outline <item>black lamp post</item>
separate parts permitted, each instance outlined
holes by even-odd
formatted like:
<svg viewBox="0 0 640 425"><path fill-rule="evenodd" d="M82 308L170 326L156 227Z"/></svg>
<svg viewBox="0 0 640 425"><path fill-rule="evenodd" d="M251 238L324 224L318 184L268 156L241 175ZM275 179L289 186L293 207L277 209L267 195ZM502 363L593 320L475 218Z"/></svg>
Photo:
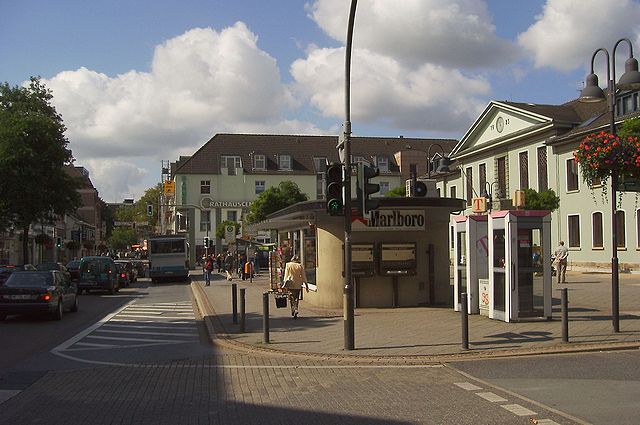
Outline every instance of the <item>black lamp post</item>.
<svg viewBox="0 0 640 425"><path fill-rule="evenodd" d="M499 186L499 182L485 182L485 187L482 193L481 192L481 196L487 199L488 208L489 212L492 210L492 203L493 187L494 185ZM499 193L495 194L499 197Z"/></svg>
<svg viewBox="0 0 640 425"><path fill-rule="evenodd" d="M638 69L638 62L633 56L633 49L631 41L627 37L617 41L614 46L611 58L607 49L599 48L593 54L591 60L591 73L586 77L585 86L581 93L579 101L584 102L599 102L608 99L608 110L610 118L610 133L616 135L615 119L616 90L635 90L640 89L640 73ZM611 268L612 272L612 319L614 332L619 332L619 277L617 248L617 229L616 204L618 180L618 175L614 172L611 176L611 218L612 252ZM615 80L615 55L618 45L624 41L629 45L629 57L625 63L625 72L616 85ZM607 96L598 85L598 78L594 71L594 59L599 52L604 52L606 57L607 77Z"/></svg>
<svg viewBox="0 0 640 425"><path fill-rule="evenodd" d="M444 150L441 145L437 144L431 144L428 149L427 153L428 169L428 178L431 178L431 173L432 171L440 173L441 172L449 172L449 167L452 162L445 154ZM440 157L436 157L437 153L431 158L431 149L435 146L440 149Z"/></svg>

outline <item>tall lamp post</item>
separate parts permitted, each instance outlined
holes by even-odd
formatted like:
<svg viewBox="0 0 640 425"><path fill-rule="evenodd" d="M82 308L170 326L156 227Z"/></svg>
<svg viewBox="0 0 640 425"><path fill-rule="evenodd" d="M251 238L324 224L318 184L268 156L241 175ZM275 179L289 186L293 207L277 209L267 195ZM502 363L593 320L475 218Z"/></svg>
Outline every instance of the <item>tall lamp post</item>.
<svg viewBox="0 0 640 425"><path fill-rule="evenodd" d="M616 90L635 90L640 89L640 73L638 69L638 62L633 56L633 49L631 41L624 37L615 43L611 58L607 49L601 48L597 49L592 55L590 73L586 78L585 86L581 93L579 101L584 102L598 102L608 100L608 105L610 133L616 135L615 118ZM618 176L614 171L611 175L611 217L612 251L611 269L612 273L612 319L614 332L619 332L619 279L618 260L616 203L618 182ZM615 80L615 52L621 42L626 42L629 47L629 57L625 63L625 71L616 85ZM594 59L599 52L603 52L606 58L607 80L607 96L598 85L598 78L594 71Z"/></svg>
<svg viewBox="0 0 640 425"><path fill-rule="evenodd" d="M436 143L430 145L427 151L428 171L428 177L430 180L432 171L437 172L449 172L449 167L452 162L449 157L446 156L444 150L441 145ZM434 146L440 148L440 158L431 157L431 150Z"/></svg>

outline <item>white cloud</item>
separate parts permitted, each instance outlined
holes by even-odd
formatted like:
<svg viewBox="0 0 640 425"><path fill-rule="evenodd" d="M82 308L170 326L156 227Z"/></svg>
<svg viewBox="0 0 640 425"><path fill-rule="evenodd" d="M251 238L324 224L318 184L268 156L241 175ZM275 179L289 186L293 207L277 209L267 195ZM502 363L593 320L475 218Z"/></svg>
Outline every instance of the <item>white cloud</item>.
<svg viewBox="0 0 640 425"><path fill-rule="evenodd" d="M144 160L175 160L179 154L190 155L216 132L255 132L284 131L294 133L319 132L312 124L285 118L287 113L297 104L288 89L281 81L279 68L275 60L257 46L257 37L241 22L219 32L201 28L193 29L156 47L150 71L144 72L135 70L113 77L85 68L62 72L43 82L53 91L53 102L68 128L67 134L77 165L86 165L105 200L121 200L123 196L129 196L140 175L136 164ZM106 179L118 174L117 185Z"/></svg>
<svg viewBox="0 0 640 425"><path fill-rule="evenodd" d="M495 68L511 63L517 59L517 50L511 42L498 37L484 2L479 0L405 0L399 1L377 0L370 0L360 3L356 12L354 28L354 48L363 48L417 67L426 62L449 67L475 68L480 67ZM342 43L345 43L349 4L343 0L319 0L310 6L310 16L328 35Z"/></svg>
<svg viewBox="0 0 640 425"><path fill-rule="evenodd" d="M536 68L549 67L564 71L569 71L588 64L593 52L600 47L611 49L616 41L623 37L630 37L634 43L639 40L640 30L640 3L633 0L571 0L548 0L541 15L536 18L536 23L518 37L518 42L530 55ZM628 51L624 45L624 54L619 54L626 57Z"/></svg>

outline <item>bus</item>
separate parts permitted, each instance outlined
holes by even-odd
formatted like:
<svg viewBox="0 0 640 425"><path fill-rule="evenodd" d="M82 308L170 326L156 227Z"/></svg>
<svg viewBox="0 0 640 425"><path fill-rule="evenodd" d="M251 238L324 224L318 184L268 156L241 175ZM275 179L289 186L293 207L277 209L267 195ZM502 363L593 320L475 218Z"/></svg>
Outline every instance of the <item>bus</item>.
<svg viewBox="0 0 640 425"><path fill-rule="evenodd" d="M149 276L153 284L161 280L187 280L189 272L189 246L185 236L175 235L160 235L149 237L148 244Z"/></svg>

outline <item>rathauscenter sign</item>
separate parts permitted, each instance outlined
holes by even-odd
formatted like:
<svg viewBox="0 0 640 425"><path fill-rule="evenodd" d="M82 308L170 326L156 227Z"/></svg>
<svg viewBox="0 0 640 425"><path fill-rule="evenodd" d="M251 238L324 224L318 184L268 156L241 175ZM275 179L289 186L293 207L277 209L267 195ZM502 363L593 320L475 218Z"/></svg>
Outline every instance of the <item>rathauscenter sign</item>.
<svg viewBox="0 0 640 425"><path fill-rule="evenodd" d="M425 230L426 216L424 210L405 210L400 209L396 210L372 210L368 221L357 220L352 223L352 231L406 231Z"/></svg>

